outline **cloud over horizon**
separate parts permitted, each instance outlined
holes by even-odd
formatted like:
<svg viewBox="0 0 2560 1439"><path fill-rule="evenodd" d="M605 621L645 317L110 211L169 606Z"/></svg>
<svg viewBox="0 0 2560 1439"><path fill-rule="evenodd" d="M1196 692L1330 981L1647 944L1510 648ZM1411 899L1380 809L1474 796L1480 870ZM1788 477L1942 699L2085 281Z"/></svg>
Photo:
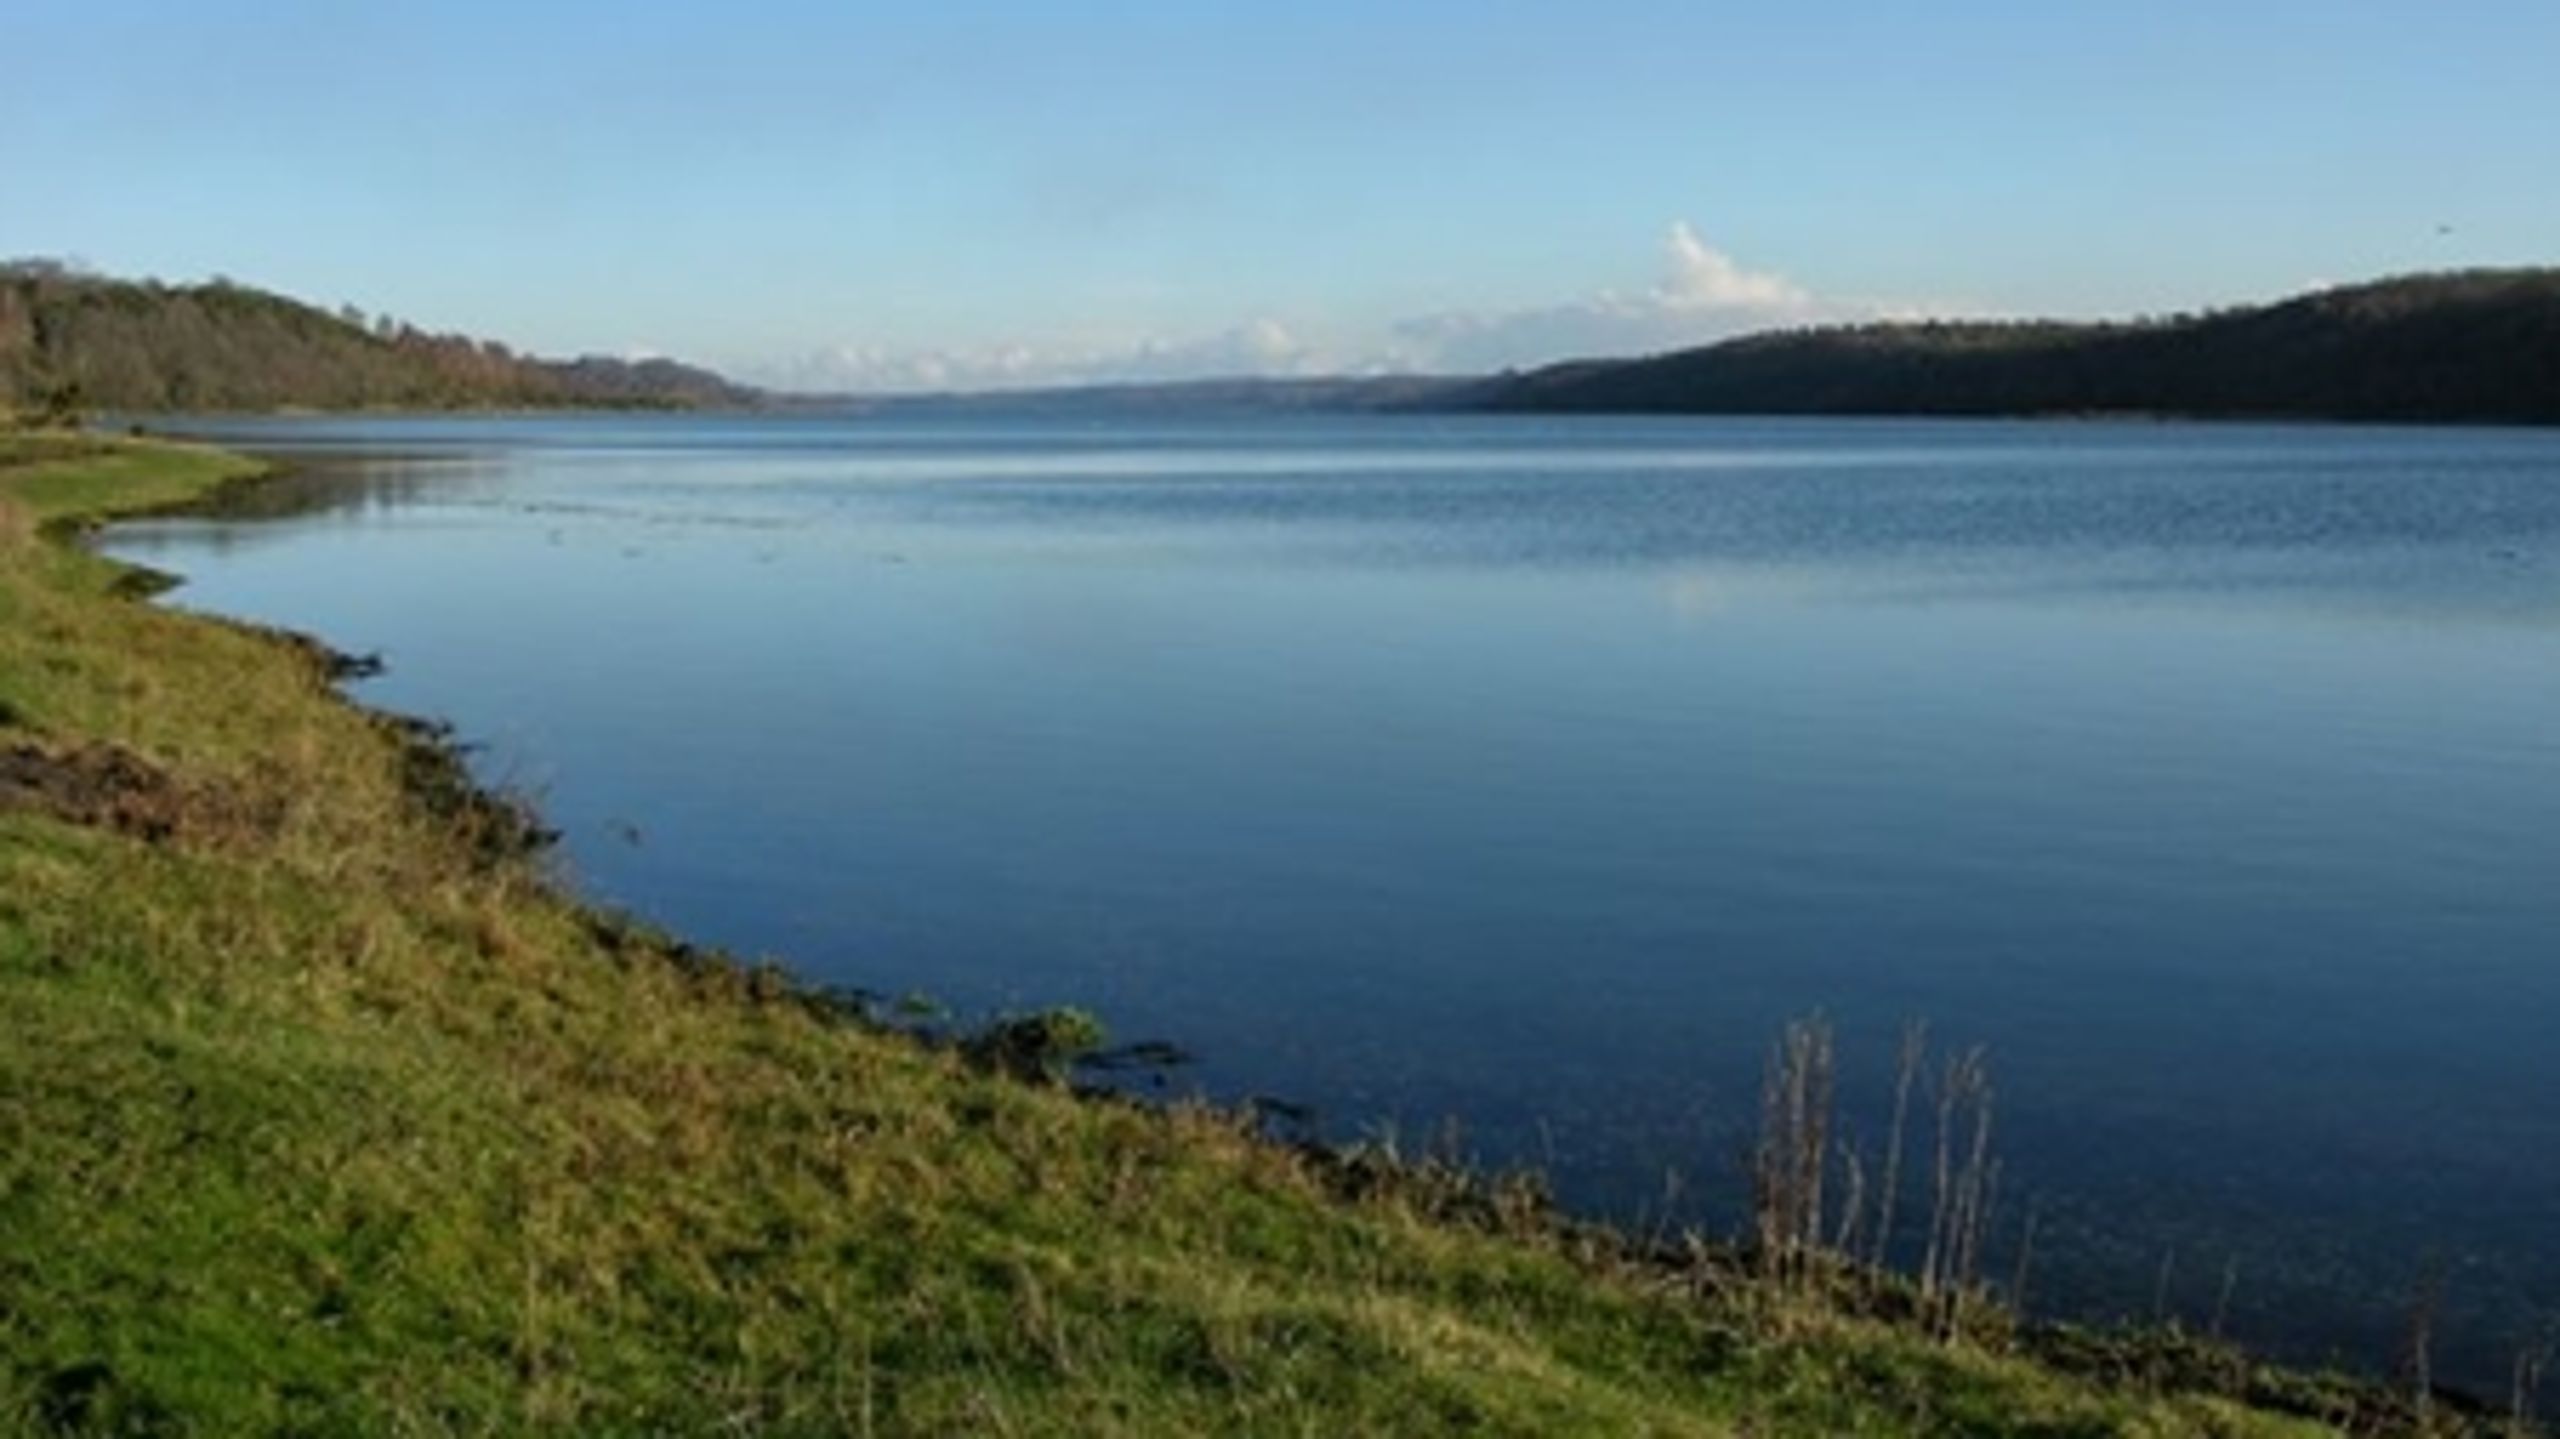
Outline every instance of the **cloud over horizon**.
<svg viewBox="0 0 2560 1439"><path fill-rule="evenodd" d="M1111 346L1002 344L973 348L912 350L859 345L836 345L783 364L745 371L748 378L784 389L823 392L882 393L1166 382L1217 378L1410 373L1487 373L1578 358L1642 355L1774 328L1885 318L1908 312L1907 308L1819 295L1775 270L1752 269L1710 244L1685 220L1672 223L1664 236L1661 269L1653 283L1634 291L1605 289L1582 299L1524 309L1443 312L1397 320L1364 342L1334 347L1309 341L1279 319L1263 317L1201 337L1173 340L1153 338Z"/></svg>
<svg viewBox="0 0 2560 1439"><path fill-rule="evenodd" d="M879 393L992 390L1131 383L1156 383L1243 376L1282 377L1328 373L1335 367L1279 320L1263 317L1202 337L1177 340L1152 337L1108 348L1020 343L928 350L849 345L829 347L779 366L745 372L754 381L787 390L814 392Z"/></svg>
<svg viewBox="0 0 2560 1439"><path fill-rule="evenodd" d="M1816 295L1779 272L1749 269L1727 253L1710 246L1686 220L1673 222L1665 236L1662 273L1652 285L1631 293L1606 289L1583 300L1521 310L1449 312L1407 320L1395 326L1395 338L1427 368L1478 373L1528 367L1574 358L1633 356L1698 345L1759 330L1881 317L1888 307Z"/></svg>

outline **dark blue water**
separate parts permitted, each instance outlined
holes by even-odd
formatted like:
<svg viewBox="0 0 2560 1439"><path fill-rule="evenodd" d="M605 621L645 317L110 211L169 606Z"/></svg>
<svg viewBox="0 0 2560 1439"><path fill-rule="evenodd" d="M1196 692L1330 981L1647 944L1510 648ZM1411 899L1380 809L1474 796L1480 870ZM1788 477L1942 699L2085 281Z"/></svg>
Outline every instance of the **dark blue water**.
<svg viewBox="0 0 2560 1439"><path fill-rule="evenodd" d="M2560 1286L2560 435L2533 432L1945 423L1300 418L1209 423L671 419L309 422L233 427L240 443L361 455L309 511L281 519L136 525L111 547L190 578L180 602L300 627L390 662L368 701L450 718L562 825L582 884L691 935L876 991L926 991L968 1014L1070 1001L1200 1057L1174 1084L1312 1105L1329 1132L1429 1139L1454 1115L1467 1153L1546 1167L1573 1203L1622 1218L1734 1221L1764 1045L1787 1018L1819 1009L1837 1020L1852 1124L1876 1145L1896 1028L1908 1015L1991 1050L2006 1201L1991 1249L2000 1272L2028 1204L2043 1216L2032 1299L2054 1311L2149 1314L2166 1255L2169 1310L2202 1324L2231 1271L2230 1328L2297 1352L2388 1365L2421 1268L2449 1273L2451 1363L2487 1383Z"/></svg>

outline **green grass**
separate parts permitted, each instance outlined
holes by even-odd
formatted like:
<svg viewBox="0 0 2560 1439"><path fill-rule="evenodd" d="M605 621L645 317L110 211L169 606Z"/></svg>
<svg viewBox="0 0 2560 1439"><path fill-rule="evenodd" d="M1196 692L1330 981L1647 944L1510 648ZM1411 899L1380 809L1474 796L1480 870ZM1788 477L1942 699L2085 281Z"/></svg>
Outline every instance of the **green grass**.
<svg viewBox="0 0 2560 1439"><path fill-rule="evenodd" d="M1986 1343L1939 1344L1893 1326L1772 1299L1741 1280L1684 1287L1552 1226L1458 1223L1411 1185L1348 1200L1318 1167L1217 1114L1086 1101L830 1015L759 974L597 922L524 858L492 857L464 812L421 798L410 740L338 699L307 646L136 602L119 567L65 544L60 527L200 495L248 468L212 451L125 444L103 453L18 453L0 494L0 749L120 746L164 773L178 823L161 839L0 807L0 1430L207 1433L859 1433L2290 1434L2318 1429L2200 1393L2074 1377Z"/></svg>

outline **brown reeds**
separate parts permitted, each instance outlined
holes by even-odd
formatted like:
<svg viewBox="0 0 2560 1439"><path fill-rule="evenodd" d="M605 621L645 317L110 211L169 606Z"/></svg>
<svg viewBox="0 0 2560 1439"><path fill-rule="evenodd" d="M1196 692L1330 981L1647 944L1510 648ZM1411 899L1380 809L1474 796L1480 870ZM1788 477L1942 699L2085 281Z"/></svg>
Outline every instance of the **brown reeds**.
<svg viewBox="0 0 2560 1439"><path fill-rule="evenodd" d="M1978 1046L1949 1058L1936 1085L1931 1219L1918 1280L1923 1302L1934 1307L1941 1327L1953 1331L1978 1271L1979 1246L1988 1218L1992 1176L1989 1154L1992 1101L1985 1052Z"/></svg>
<svg viewBox="0 0 2560 1439"><path fill-rule="evenodd" d="M1888 1264L1910 1100L1927 1053L1927 1026L1924 1020L1914 1019L1905 1022L1899 1043L1893 1107L1885 1154L1883 1175L1870 1263L1879 1270Z"/></svg>
<svg viewBox="0 0 2560 1439"><path fill-rule="evenodd" d="M1788 1024L1770 1050L1763 1076L1761 1128L1752 1163L1752 1228L1759 1270L1785 1294L1809 1294L1819 1277L1860 1269L1879 1275L1888 1270L1913 1098L1928 1080L1931 1119L1928 1180L1930 1203L1923 1250L1913 1279L1933 1330L1950 1337L1962 1329L1968 1310L1981 1299L1983 1247L1998 1200L1999 1166L1992 1156L1992 1092L1985 1053L1979 1046L1955 1054L1931 1077L1926 1026L1916 1021L1904 1025L1898 1051L1893 1106L1870 1223L1866 1161L1859 1148L1835 1135L1836 1056L1831 1025L1817 1015ZM2031 1219L2011 1289L2022 1292L2033 1235Z"/></svg>
<svg viewBox="0 0 2560 1439"><path fill-rule="evenodd" d="M1865 1195L1865 1166L1859 1150L1854 1144L1844 1141L1837 1147L1844 1177L1845 1191L1837 1227L1831 1246L1833 1251L1845 1257L1855 1255L1860 1237L1859 1226L1862 1220Z"/></svg>
<svg viewBox="0 0 2560 1439"><path fill-rule="evenodd" d="M2040 1204L2031 1199L2026 1212L2009 1289L2008 1304L2013 1311L2024 1313L2035 1242L2040 1219Z"/></svg>
<svg viewBox="0 0 2560 1439"><path fill-rule="evenodd" d="M1788 1025L1771 1051L1763 1078L1761 1136L1754 1163L1754 1218L1760 1262L1768 1276L1787 1285L1803 1279L1809 1257L1823 1249L1824 1190L1834 1089L1833 1035L1828 1022L1818 1015Z"/></svg>

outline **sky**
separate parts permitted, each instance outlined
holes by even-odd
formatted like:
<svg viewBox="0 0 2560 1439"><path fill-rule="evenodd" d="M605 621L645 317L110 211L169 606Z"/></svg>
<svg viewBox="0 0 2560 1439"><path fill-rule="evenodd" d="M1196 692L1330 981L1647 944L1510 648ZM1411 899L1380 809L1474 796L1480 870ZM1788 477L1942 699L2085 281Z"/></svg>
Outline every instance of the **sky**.
<svg viewBox="0 0 2560 1439"><path fill-rule="evenodd" d="M973 388L1212 375L1467 371L1671 348L1771 326L1929 314L2115 316L2197 309L2407 270L2560 261L2560 5L2547 0L1767 3L1451 0L871 4L294 0L7 0L0 99L0 255L68 256L110 274L242 282L548 353L673 354L758 383L813 389Z"/></svg>

